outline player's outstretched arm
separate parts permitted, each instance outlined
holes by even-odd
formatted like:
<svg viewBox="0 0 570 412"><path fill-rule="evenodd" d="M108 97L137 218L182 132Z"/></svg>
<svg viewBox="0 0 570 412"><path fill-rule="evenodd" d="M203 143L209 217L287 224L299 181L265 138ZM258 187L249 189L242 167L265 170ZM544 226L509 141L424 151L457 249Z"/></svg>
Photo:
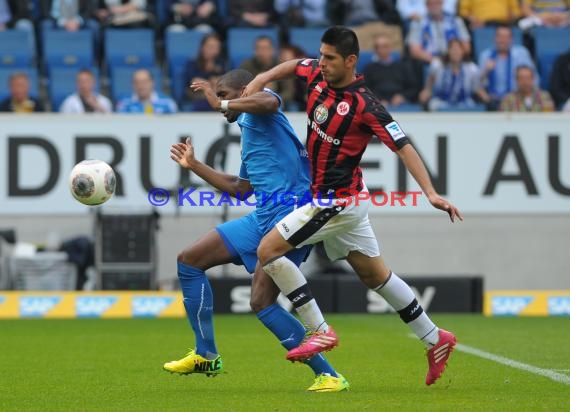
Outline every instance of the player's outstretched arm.
<svg viewBox="0 0 570 412"><path fill-rule="evenodd" d="M398 150L397 153L424 193L432 205L436 208L448 213L452 222L454 222L456 217L462 221L463 217L458 208L442 197L436 192L423 162L415 149L410 143Z"/></svg>
<svg viewBox="0 0 570 412"><path fill-rule="evenodd" d="M202 92L210 105L215 110L220 111L231 110L235 111L262 115L274 113L278 111L280 103L277 97L268 93L262 91L247 97L243 97L225 101L229 104L226 108L222 107L223 95L221 100L212 88L209 82L205 81L195 81L189 87L195 92Z"/></svg>
<svg viewBox="0 0 570 412"><path fill-rule="evenodd" d="M265 72L258 74L246 87L242 95L243 97L250 96L261 91L270 82L287 78L293 76L297 65L300 60L298 59L294 59L282 63Z"/></svg>
<svg viewBox="0 0 570 412"><path fill-rule="evenodd" d="M214 187L223 192L227 193L233 197L239 197L242 201L253 193L253 189L248 180L241 179L237 176L219 172L196 159L194 155L194 149L189 139L184 143L182 142L171 145L170 150L170 158L175 161L182 167L190 170Z"/></svg>

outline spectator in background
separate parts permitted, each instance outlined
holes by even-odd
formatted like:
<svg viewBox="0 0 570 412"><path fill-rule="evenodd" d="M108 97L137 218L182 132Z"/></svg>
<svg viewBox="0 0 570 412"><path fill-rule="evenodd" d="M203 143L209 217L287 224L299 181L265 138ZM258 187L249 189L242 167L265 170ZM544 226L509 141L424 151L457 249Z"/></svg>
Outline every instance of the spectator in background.
<svg viewBox="0 0 570 412"><path fill-rule="evenodd" d="M448 43L454 39L458 39L464 49L464 54L468 56L471 50L469 33L462 19L454 15L447 14L443 10L443 0L426 0L427 12L427 16L421 20L412 22L407 40L411 57L427 63L431 63L434 57L439 57L447 52Z"/></svg>
<svg viewBox="0 0 570 412"><path fill-rule="evenodd" d="M486 26L507 25L512 25L521 15L519 0L460 0L459 7L459 15L469 22L470 29L475 29Z"/></svg>
<svg viewBox="0 0 570 412"><path fill-rule="evenodd" d="M16 0L0 0L0 31L11 29L26 31L33 34L34 32L34 27L32 21L32 17L28 5L28 1Z"/></svg>
<svg viewBox="0 0 570 412"><path fill-rule="evenodd" d="M279 16L281 23L284 28L293 27L317 27L328 26L330 23L327 16L327 0L274 0L274 7Z"/></svg>
<svg viewBox="0 0 570 412"><path fill-rule="evenodd" d="M87 113L108 113L112 112L112 103L108 98L96 92L95 91L96 80L93 72L87 69L82 69L77 73L76 82L77 92L70 95L63 101L59 109L59 112L68 114Z"/></svg>
<svg viewBox="0 0 570 412"><path fill-rule="evenodd" d="M41 0L40 4L43 18L41 25L43 29L53 29L57 28L72 32L85 28L90 28L96 37L99 30L99 24L95 18L96 5L93 0Z"/></svg>
<svg viewBox="0 0 570 412"><path fill-rule="evenodd" d="M365 66L363 72L365 81L368 86L385 106L398 106L404 103L410 103L416 100L421 86L420 81L414 72L410 62L394 56L391 42L387 36L382 35L375 37L374 48L375 52L374 61Z"/></svg>
<svg viewBox="0 0 570 412"><path fill-rule="evenodd" d="M515 91L508 94L502 99L500 106L500 111L511 112L550 112L554 111L554 104L548 92L540 89L535 86L534 69L528 66L519 66L516 70L516 82L517 86Z"/></svg>
<svg viewBox="0 0 570 412"><path fill-rule="evenodd" d="M273 0L228 0L228 25L233 26L260 27L268 27L276 23L276 17L273 5Z"/></svg>
<svg viewBox="0 0 570 412"><path fill-rule="evenodd" d="M96 15L103 26L130 28L141 27L151 27L154 23L154 16L147 11L147 0L98 0L98 9Z"/></svg>
<svg viewBox="0 0 570 412"><path fill-rule="evenodd" d="M154 82L153 77L150 71L146 69L139 69L133 73L132 80L132 84L134 93L131 97L120 100L117 104L117 112L124 113L138 113L153 114L151 113L161 114L176 113L178 110L177 106L173 99L156 92L154 88Z"/></svg>
<svg viewBox="0 0 570 412"><path fill-rule="evenodd" d="M10 91L10 96L0 103L0 112L28 113L35 112L44 112L44 105L38 99L30 96L30 82L27 74L22 72L15 72L9 78L9 82L8 87Z"/></svg>
<svg viewBox="0 0 570 412"><path fill-rule="evenodd" d="M550 93L554 100L557 107L561 107L570 104L570 51L559 55L554 63L549 84Z"/></svg>
<svg viewBox="0 0 570 412"><path fill-rule="evenodd" d="M465 56L463 46L459 40L455 39L450 41L448 52L441 60L435 58L430 67L429 72L425 88L421 91L419 100L422 104L426 104L430 111L453 108L462 109L476 107L475 95L482 101L487 102L489 97L481 85L480 79L479 70L475 63L469 61L465 61Z"/></svg>
<svg viewBox="0 0 570 412"><path fill-rule="evenodd" d="M254 53L253 57L242 62L240 68L248 71L254 75L254 76L264 71L266 71L279 63L276 56L275 47L271 38L267 36L260 36L255 40Z"/></svg>
<svg viewBox="0 0 570 412"><path fill-rule="evenodd" d="M386 24L393 25L401 25L402 22L400 17L392 0L351 0L349 1L343 1L344 5L344 17L343 24L350 26L359 26L368 23L381 21Z"/></svg>
<svg viewBox="0 0 570 412"><path fill-rule="evenodd" d="M219 28L219 18L217 14L217 9L215 1L209 0L174 0L170 8L170 14L168 30L172 30L181 31L187 29L193 29L209 33Z"/></svg>
<svg viewBox="0 0 570 412"><path fill-rule="evenodd" d="M550 27L564 27L570 25L570 1L566 0L552 0L548 1L540 0L522 0L522 14L534 25L540 25Z"/></svg>
<svg viewBox="0 0 570 412"><path fill-rule="evenodd" d="M190 83L206 80L215 80L224 73L225 67L225 62L222 53L222 43L220 37L214 33L203 36L198 54L195 58L187 62L184 73L184 83L185 89L183 99L183 106L194 111L212 111L211 107L202 94L193 92L189 87Z"/></svg>
<svg viewBox="0 0 570 412"><path fill-rule="evenodd" d="M538 85L538 80L535 67L529 52L524 46L516 45L512 44L513 39L512 28L508 26L498 26L495 32L495 46L484 50L480 53L478 64L481 71L482 80L486 90L490 97L488 108L490 110L497 110L501 100L507 94L515 90L516 76L516 68L521 65L532 67L535 72L535 78Z"/></svg>
<svg viewBox="0 0 570 412"><path fill-rule="evenodd" d="M287 111L304 111L306 107L306 89L302 81L296 78L289 78L279 82L279 86L284 107L283 109ZM298 47L293 45L285 45L281 47L279 55L279 63L295 59L301 59L306 57L306 53Z"/></svg>
<svg viewBox="0 0 570 412"><path fill-rule="evenodd" d="M427 15L426 0L397 0L396 5L398 11L405 24L408 25L413 21L419 21ZM443 0L443 12L452 15L457 15L457 0Z"/></svg>

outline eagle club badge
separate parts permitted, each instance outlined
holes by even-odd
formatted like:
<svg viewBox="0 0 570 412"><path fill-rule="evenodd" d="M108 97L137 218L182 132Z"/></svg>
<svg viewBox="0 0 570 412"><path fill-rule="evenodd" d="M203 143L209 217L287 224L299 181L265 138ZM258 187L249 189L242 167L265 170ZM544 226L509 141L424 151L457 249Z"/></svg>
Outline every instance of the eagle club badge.
<svg viewBox="0 0 570 412"><path fill-rule="evenodd" d="M337 113L342 116L346 115L349 112L350 108L349 104L345 101L341 101L337 106Z"/></svg>
<svg viewBox="0 0 570 412"><path fill-rule="evenodd" d="M315 108L314 113L314 117L315 121L319 124L321 124L327 120L328 116L328 111L327 107L323 104L321 104Z"/></svg>

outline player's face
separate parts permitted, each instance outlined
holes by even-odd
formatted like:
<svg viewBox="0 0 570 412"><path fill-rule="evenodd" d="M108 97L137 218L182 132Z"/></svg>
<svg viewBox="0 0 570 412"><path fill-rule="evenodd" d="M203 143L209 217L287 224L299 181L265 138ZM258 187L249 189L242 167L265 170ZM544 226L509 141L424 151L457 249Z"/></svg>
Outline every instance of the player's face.
<svg viewBox="0 0 570 412"><path fill-rule="evenodd" d="M323 75L323 77L331 87L343 87L352 81L354 69L354 65L356 61L356 56L349 56L345 58L337 52L336 47L323 43L320 49L320 53L319 66Z"/></svg>
<svg viewBox="0 0 570 412"><path fill-rule="evenodd" d="M229 100L239 98L243 89L234 89L229 87L225 84L219 81L216 86L216 96L222 100ZM236 121L239 114L240 113L229 110L223 113L223 114L229 123L232 123Z"/></svg>

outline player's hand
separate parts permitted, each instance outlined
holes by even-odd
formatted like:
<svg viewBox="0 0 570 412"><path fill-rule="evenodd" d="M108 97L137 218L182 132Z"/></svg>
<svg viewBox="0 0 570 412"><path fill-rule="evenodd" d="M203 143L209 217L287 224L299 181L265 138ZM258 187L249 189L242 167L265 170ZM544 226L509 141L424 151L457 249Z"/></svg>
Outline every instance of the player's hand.
<svg viewBox="0 0 570 412"><path fill-rule="evenodd" d="M247 97L252 95L263 90L265 86L265 82L258 76L256 76L245 88L241 95L241 97Z"/></svg>
<svg viewBox="0 0 570 412"><path fill-rule="evenodd" d="M182 167L186 169L192 169L193 165L195 162L195 157L194 148L189 138L187 138L185 143L181 142L177 143L171 145L170 150L170 155L171 159L175 161Z"/></svg>
<svg viewBox="0 0 570 412"><path fill-rule="evenodd" d="M202 81L193 81L190 86L191 90L195 92L203 92L204 96L210 105L214 110L221 111L221 102L214 91L209 81L204 80Z"/></svg>
<svg viewBox="0 0 570 412"><path fill-rule="evenodd" d="M463 217L459 209L450 202L436 194L427 198L434 207L443 211L447 212L452 222L457 218L463 222Z"/></svg>

